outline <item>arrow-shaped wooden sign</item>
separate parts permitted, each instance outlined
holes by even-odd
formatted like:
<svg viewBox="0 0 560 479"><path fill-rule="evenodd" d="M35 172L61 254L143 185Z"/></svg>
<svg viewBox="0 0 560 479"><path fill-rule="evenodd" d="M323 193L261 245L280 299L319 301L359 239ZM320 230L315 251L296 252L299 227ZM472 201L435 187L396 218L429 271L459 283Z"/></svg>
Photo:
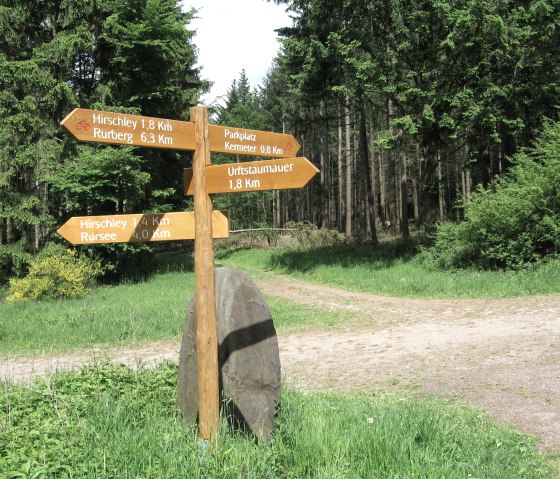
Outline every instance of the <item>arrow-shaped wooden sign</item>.
<svg viewBox="0 0 560 479"><path fill-rule="evenodd" d="M195 239L195 224L193 212L175 212L171 213L151 214L133 214L98 216L72 217L58 229L58 233L72 244L92 244L126 242L132 243L141 242L190 240ZM229 236L229 225L227 216L221 211L212 211L212 230L214 238L223 238Z"/></svg>
<svg viewBox="0 0 560 479"><path fill-rule="evenodd" d="M194 123L190 122L127 114L76 108L60 122L77 140L84 142L95 142L181 150L196 150L196 143L194 133ZM210 151L235 154L284 158L294 156L301 146L292 135L288 134L212 125L208 125Z"/></svg>
<svg viewBox="0 0 560 479"><path fill-rule="evenodd" d="M207 166L207 190L209 194L218 193L301 188L305 186L319 171L313 164L303 157L283 159L213 165ZM193 174L191 168L184 169L185 195L192 195L194 190L192 178Z"/></svg>
<svg viewBox="0 0 560 479"><path fill-rule="evenodd" d="M300 149L300 145L294 137L290 134L272 132L213 125L208 125L208 131L210 150L212 152L216 152L245 155L285 158L295 156Z"/></svg>
<svg viewBox="0 0 560 479"><path fill-rule="evenodd" d="M182 150L196 150L196 144L194 134L194 124L190 122L118 113L77 108L67 115L61 123L68 131L80 141L87 142L96 142Z"/></svg>

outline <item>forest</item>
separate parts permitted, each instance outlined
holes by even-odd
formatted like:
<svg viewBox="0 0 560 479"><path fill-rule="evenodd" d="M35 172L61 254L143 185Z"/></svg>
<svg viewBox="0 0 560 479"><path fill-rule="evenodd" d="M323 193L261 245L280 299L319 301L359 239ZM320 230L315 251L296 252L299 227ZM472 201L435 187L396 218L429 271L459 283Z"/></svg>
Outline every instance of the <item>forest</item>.
<svg viewBox="0 0 560 479"><path fill-rule="evenodd" d="M232 84L223 103L210 106L212 122L229 126L292 133L303 146L299 153L319 167L321 174L304 190L215 195L214 208L229 210L231 230L305 225L340 232L348 241L376 243L381 235L429 234L433 245L429 255L441 267L517 268L559 255L560 241L560 128L557 124L560 101L560 2L553 0L284 0L275 0L289 10L293 23L280 30L281 48L261 85L250 85L244 70ZM31 259L47 247L64 242L55 231L71 216L189 210L193 202L183 195L182 170L191 164L190 153L170 150L78 144L58 124L75 107L187 120L190 106L197 105L213 80L200 77L195 34L189 24L197 12L177 0L44 0L0 0L0 6L0 175L0 284L27 271ZM106 274L114 273L148 253L154 247L123 244L89 247L82 252L104 261ZM215 154L214 163L255 159Z"/></svg>

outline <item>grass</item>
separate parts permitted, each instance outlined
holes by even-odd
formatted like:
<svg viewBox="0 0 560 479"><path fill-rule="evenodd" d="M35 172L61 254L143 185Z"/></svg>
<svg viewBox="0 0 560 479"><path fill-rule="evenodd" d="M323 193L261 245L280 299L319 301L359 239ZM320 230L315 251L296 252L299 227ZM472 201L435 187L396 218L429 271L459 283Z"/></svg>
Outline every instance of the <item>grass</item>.
<svg viewBox="0 0 560 479"><path fill-rule="evenodd" d="M157 258L155 274L136 275L134 280L118 285L101 287L86 298L76 300L11 303L0 302L0 356L19 354L41 354L83 348L141 344L150 341L179 341L187 303L194 291L194 276L192 272L192 256L188 255ZM291 275L308 281L352 290L384 295L444 298L494 298L541 294L560 293L560 261L552 262L533 269L516 272L440 271L428 268L416 259L416 243L392 240L375 247L366 245L307 248L217 250L216 257L218 265L238 267L257 279L268 271ZM287 300L267 296L276 328L283 329L325 328L346 322L354 318L350 312L326 312L320 308L303 306Z"/></svg>
<svg viewBox="0 0 560 479"><path fill-rule="evenodd" d="M328 394L304 394L284 390L274 442L268 447L256 444L250 436L230 430L224 420L214 448L204 451L200 447L196 430L179 422L175 410L176 366L169 364L138 372L126 368L101 364L75 372L59 374L28 387L0 383L0 478L167 478L226 478L261 479L265 478L384 479L408 478L444 479L486 478L501 479L549 479L555 476L551 462L535 448L533 440L495 422L485 413L448 401L395 396L357 397Z"/></svg>
<svg viewBox="0 0 560 479"><path fill-rule="evenodd" d="M194 288L194 275L190 273L166 273L157 275L143 282L101 287L83 299L8 303L0 303L0 354L35 353L39 354L49 352L103 345L110 346L176 338L180 335L187 302Z"/></svg>
<svg viewBox="0 0 560 479"><path fill-rule="evenodd" d="M187 304L194 292L194 273L186 271L172 271L153 275L142 282L100 287L84 299L7 303L0 303L0 357L17 354L46 354L80 348L103 347L140 344L150 341L180 341ZM292 330L297 329L328 327L352 319L352 314L348 312L331 312L327 315L319 308L312 308L282 299L266 296L276 328Z"/></svg>
<svg viewBox="0 0 560 479"><path fill-rule="evenodd" d="M223 250L217 252L217 260L228 265L250 270L272 271L276 273L285 274L308 281L355 291L392 296L439 298L500 298L544 294L560 293L560 260L521 271L496 272L471 270L451 271L441 271L422 264L416 256L416 243L399 240L389 240L378 246L369 245L304 248Z"/></svg>
<svg viewBox="0 0 560 479"><path fill-rule="evenodd" d="M271 311L275 327L283 331L287 331L291 332L312 329L324 329L347 323L353 320L356 315L350 311L332 310L328 310L316 307L305 306L289 300L268 295L266 295L266 299Z"/></svg>
<svg viewBox="0 0 560 479"><path fill-rule="evenodd" d="M537 451L534 441L505 425L495 423L487 414L450 401L408 394L362 397L328 394L304 394L284 390L275 439L270 447L263 447L241 433L230 430L224 418L215 449L202 453L196 430L181 423L175 412L176 365L166 363L152 369L136 370L99 363L77 372L61 373L27 386L0 382L0 478L153 478L351 478L446 478L549 479L556 477L551 460ZM43 353L95 346L112 346L158 340L180 340L186 304L193 292L194 275L182 258L177 258L140 282L101 287L85 299L10 304L0 302L0 355ZM269 270L353 290L398 295L449 297L495 297L559 292L559 263L516 274L463 272L449 273L431 271L414 260L414 251L405 244L388 242L379 248L368 247L267 250L258 249L217 252L218 263L250 271L253 277ZM352 320L352 314L345 312L323 314L321 309L302 306L279 298L267 297L277 329L325 328Z"/></svg>

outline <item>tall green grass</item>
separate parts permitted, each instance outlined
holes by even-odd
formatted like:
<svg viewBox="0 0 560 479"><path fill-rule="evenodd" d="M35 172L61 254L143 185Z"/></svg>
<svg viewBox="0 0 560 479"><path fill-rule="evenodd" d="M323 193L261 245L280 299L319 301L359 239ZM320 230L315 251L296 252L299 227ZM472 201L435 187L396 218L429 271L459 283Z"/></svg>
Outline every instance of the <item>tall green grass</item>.
<svg viewBox="0 0 560 479"><path fill-rule="evenodd" d="M422 263L418 258L415 243L398 240L391 240L378 245L341 246L310 248L260 249L241 249L217 252L217 259L224 264L250 270L272 271L312 282L334 286L350 290L383 295L436 298L497 298L544 294L560 293L560 260L517 271L502 272L469 270L442 271Z"/></svg>
<svg viewBox="0 0 560 479"><path fill-rule="evenodd" d="M27 387L4 383L0 389L0 478L191 478L239 478L248 479L301 478L342 479L391 478L461 479L472 478L512 479L545 479L554 477L552 467L536 449L532 440L503 425L497 424L486 414L452 402L433 399L418 400L388 396L365 398L327 394L306 394L284 391L275 438L269 447L256 444L250 436L230 430L224 420L214 448L203 450L198 440L196 429L181 424L175 412L176 365L163 364L156 368L137 372L123 367L97 366L77 372L60 374Z"/></svg>

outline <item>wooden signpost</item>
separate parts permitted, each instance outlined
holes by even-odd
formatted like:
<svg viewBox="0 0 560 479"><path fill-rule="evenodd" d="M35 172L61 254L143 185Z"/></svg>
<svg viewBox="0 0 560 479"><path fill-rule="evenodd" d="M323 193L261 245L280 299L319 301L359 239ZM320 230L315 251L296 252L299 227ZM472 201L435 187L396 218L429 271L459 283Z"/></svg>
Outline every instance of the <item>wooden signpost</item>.
<svg viewBox="0 0 560 479"><path fill-rule="evenodd" d="M199 405L199 433L202 440L209 440L216 436L219 425L219 382L213 238L227 237L228 233L227 217L221 212L213 211L210 194L217 193L296 188L304 186L320 171L305 158L293 157L301 147L292 135L222 126L208 125L207 108L194 107L189 110L191 122L76 108L60 123L79 141L140 146L194 151L193 168L185 170L185 194L194 194L194 213L184 212L160 214L137 214L72 218L59 229L59 233L73 244L88 244L118 242L169 241L195 238L195 283ZM211 166L210 152L271 157L280 159Z"/></svg>
<svg viewBox="0 0 560 479"><path fill-rule="evenodd" d="M212 165L207 167L207 191L212 194L219 193L300 188L304 187L319 171L313 164L303 157L274 160L267 160L229 164ZM185 195L194 195L193 168L186 168L184 172Z"/></svg>
<svg viewBox="0 0 560 479"><path fill-rule="evenodd" d="M216 307L215 284L214 251L212 224L210 220L210 216L212 209L212 202L206 188L207 165L211 162L208 135L208 117L206 108L192 107L190 111L191 118L195 123L195 137L197 147L193 156L194 182L195 191L194 200L196 233L195 246L195 289L196 311L196 338L198 365L199 435L204 441L215 437L219 427L219 376Z"/></svg>

